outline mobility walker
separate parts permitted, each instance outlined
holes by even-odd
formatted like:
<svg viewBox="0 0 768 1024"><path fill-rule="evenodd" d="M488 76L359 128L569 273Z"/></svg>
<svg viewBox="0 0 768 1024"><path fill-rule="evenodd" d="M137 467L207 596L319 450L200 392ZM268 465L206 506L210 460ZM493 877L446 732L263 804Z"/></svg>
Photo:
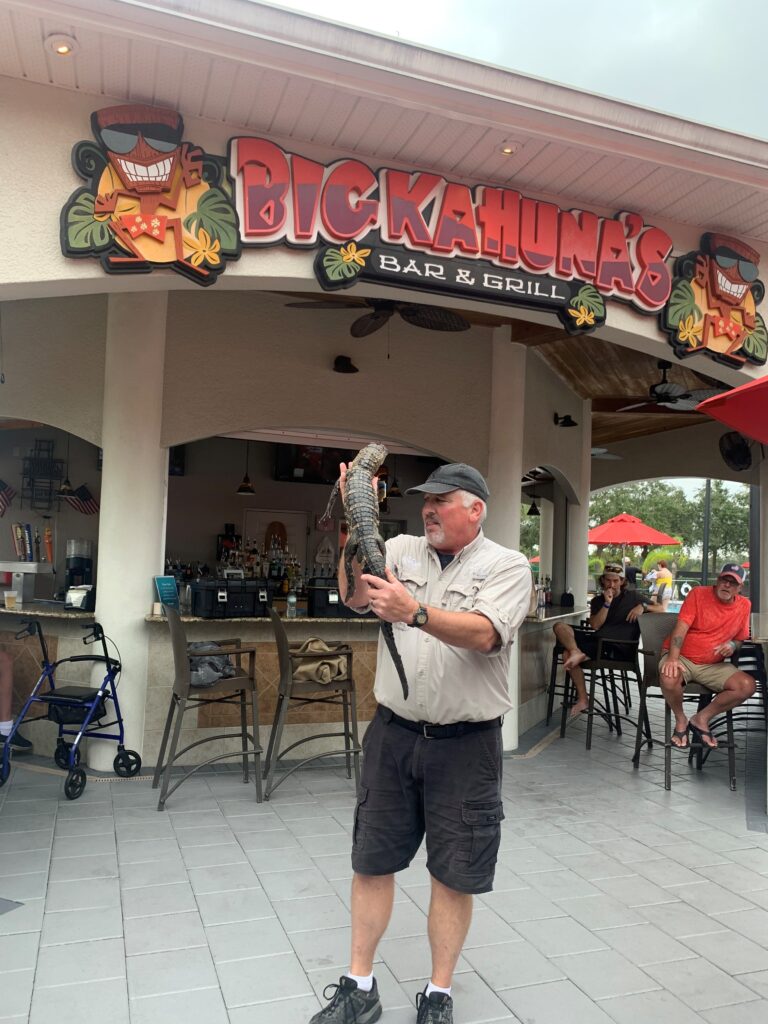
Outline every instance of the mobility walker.
<svg viewBox="0 0 768 1024"><path fill-rule="evenodd" d="M48 719L58 724L58 738L54 758L56 765L68 773L63 787L66 798L73 801L81 796L86 786L86 773L79 765L81 757L80 745L83 738L89 737L117 741L117 752L112 765L117 776L127 778L135 775L141 770L141 759L138 753L124 748L124 727L118 701L116 680L121 670L120 661L110 656L102 626L95 622L81 625L88 631L83 640L84 644L100 642L104 654L70 656L51 663L40 622L33 619L23 624L23 628L16 634L16 639L37 635L42 650L42 673L14 723L11 732L4 745L0 762L0 787L5 783L10 774L11 740L33 704L44 704L46 712L28 720ZM71 685L57 687L55 677L59 666L85 662L105 665L105 674L99 688ZM106 731L117 725L117 733ZM113 715L114 721L102 721ZM65 737L75 737L70 743Z"/></svg>

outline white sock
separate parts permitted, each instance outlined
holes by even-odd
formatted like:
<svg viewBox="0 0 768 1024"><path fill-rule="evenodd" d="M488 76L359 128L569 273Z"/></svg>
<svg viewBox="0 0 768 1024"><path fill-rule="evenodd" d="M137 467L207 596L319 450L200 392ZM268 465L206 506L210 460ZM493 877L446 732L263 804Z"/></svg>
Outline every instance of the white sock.
<svg viewBox="0 0 768 1024"><path fill-rule="evenodd" d="M8 721L0 721L0 733L6 736L10 734L13 724L13 720Z"/></svg>
<svg viewBox="0 0 768 1024"><path fill-rule="evenodd" d="M436 992L448 995L449 997L451 994L451 988L445 988L434 985L430 980L425 991L425 995L427 999L432 992Z"/></svg>
<svg viewBox="0 0 768 1024"><path fill-rule="evenodd" d="M348 972L347 977L356 982L357 986L360 991L369 992L372 990L373 982L373 972L367 976L357 976Z"/></svg>

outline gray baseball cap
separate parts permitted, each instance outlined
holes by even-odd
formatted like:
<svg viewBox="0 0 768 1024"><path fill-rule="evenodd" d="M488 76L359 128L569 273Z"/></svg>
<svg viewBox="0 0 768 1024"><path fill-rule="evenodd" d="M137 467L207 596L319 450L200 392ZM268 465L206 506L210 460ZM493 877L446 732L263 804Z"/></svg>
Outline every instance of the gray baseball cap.
<svg viewBox="0 0 768 1024"><path fill-rule="evenodd" d="M489 489L483 476L475 469L467 464L457 463L444 465L437 468L422 485L409 488L405 493L409 495L420 493L440 494L458 490L465 490L486 502L489 496Z"/></svg>

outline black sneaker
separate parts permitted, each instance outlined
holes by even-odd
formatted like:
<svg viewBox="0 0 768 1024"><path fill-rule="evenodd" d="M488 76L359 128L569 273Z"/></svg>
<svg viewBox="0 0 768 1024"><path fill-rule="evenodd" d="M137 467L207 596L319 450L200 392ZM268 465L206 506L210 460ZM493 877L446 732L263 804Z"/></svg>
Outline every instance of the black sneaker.
<svg viewBox="0 0 768 1024"><path fill-rule="evenodd" d="M23 736L17 731L9 742L12 748L18 751L22 750L26 751L31 749L34 744ZM4 734L0 733L0 743L4 743L8 741L8 737Z"/></svg>
<svg viewBox="0 0 768 1024"><path fill-rule="evenodd" d="M338 985L330 984L323 991L323 997L330 1000L329 1004L312 1017L309 1024L372 1024L383 1015L375 978L370 992L360 991L355 981L346 976L342 976Z"/></svg>
<svg viewBox="0 0 768 1024"><path fill-rule="evenodd" d="M453 1002L450 996L441 992L433 992L427 997L424 991L416 995L417 1024L453 1024L453 1016L452 1012Z"/></svg>

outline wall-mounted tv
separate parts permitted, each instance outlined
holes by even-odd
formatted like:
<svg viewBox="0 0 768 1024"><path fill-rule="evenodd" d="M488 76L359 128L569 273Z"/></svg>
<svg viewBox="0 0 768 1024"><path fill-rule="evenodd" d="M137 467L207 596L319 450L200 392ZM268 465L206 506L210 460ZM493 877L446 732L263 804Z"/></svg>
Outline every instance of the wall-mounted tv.
<svg viewBox="0 0 768 1024"><path fill-rule="evenodd" d="M353 450L304 445L275 444L274 480L333 485L338 479L340 462L350 462L357 453Z"/></svg>

